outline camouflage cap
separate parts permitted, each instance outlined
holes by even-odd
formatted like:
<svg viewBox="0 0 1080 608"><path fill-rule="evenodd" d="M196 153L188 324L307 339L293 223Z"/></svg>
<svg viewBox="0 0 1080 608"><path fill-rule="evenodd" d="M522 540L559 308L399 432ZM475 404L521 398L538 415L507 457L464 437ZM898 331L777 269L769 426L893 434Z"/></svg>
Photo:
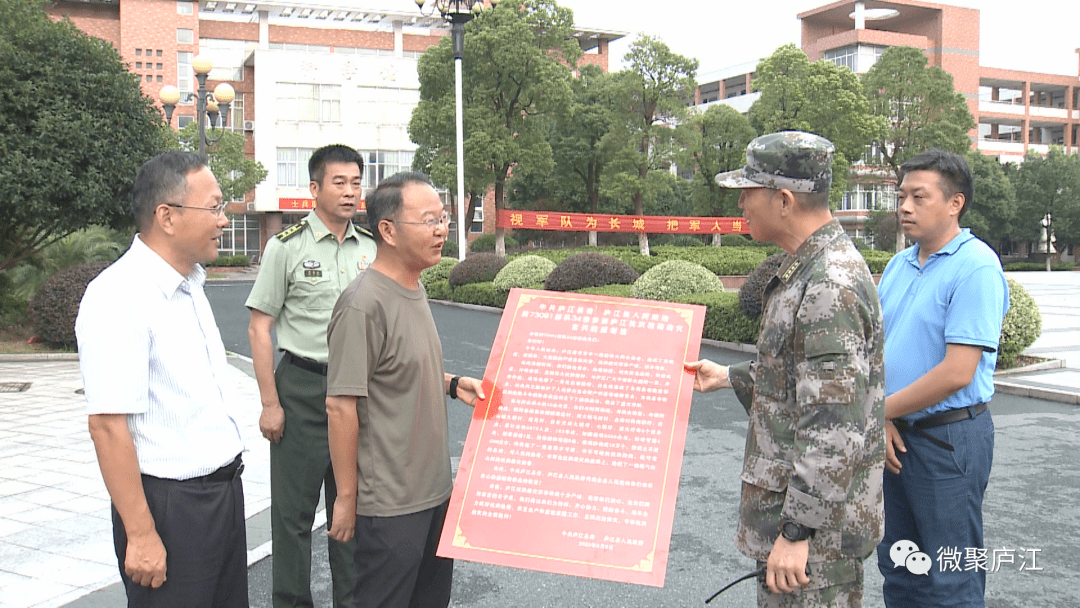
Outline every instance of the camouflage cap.
<svg viewBox="0 0 1080 608"><path fill-rule="evenodd" d="M797 131L785 131L757 137L747 147L745 168L720 174L715 179L719 185L726 188L755 188L760 187L790 190L794 192L828 192L831 186L832 174L832 162L834 146L828 139L809 133Z"/></svg>

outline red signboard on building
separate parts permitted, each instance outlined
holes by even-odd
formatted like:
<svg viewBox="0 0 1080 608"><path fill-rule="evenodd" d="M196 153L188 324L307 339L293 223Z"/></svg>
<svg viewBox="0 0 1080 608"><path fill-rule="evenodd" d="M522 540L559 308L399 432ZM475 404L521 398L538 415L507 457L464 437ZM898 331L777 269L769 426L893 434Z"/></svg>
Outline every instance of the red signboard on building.
<svg viewBox="0 0 1080 608"><path fill-rule="evenodd" d="M315 200L306 198L295 198L279 197L279 210L288 211L308 211L314 208L315 204ZM366 203L365 199L361 199L358 207L358 211L366 211Z"/></svg>
<svg viewBox="0 0 1080 608"><path fill-rule="evenodd" d="M527 229L608 232L632 232L686 234L750 234L743 218L721 217L632 216L628 215L590 214L536 211L500 210L497 214L497 227L513 229Z"/></svg>
<svg viewBox="0 0 1080 608"><path fill-rule="evenodd" d="M664 581L694 379L682 362L698 358L705 309L701 306L579 294L512 289L483 378L488 399L477 403L460 463L439 549L440 556L514 567L661 587Z"/></svg>

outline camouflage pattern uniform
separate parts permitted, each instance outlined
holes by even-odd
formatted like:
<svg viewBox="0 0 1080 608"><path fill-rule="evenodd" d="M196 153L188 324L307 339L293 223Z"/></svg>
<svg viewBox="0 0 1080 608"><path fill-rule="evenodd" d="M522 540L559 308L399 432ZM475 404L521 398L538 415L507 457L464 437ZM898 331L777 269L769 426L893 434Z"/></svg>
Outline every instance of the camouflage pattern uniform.
<svg viewBox="0 0 1080 608"><path fill-rule="evenodd" d="M820 228L787 257L766 288L756 360L729 367L730 384L750 416L742 474L742 496L736 546L742 553L764 565L781 531L782 521L791 520L817 531L809 541L809 584L795 593L775 595L766 589L758 592L760 606L862 606L862 564L883 537L884 391L882 314L877 291L865 262L835 219ZM717 182L728 187L769 187L804 192L828 192L831 181L831 142L810 134L789 132L764 136L749 144L745 169L718 176Z"/></svg>

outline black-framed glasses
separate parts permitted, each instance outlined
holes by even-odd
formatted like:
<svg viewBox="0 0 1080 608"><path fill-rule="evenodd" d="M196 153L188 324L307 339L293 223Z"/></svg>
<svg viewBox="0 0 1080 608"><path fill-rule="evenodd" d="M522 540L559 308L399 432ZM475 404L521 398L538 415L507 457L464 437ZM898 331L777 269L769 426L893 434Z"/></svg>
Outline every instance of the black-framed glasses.
<svg viewBox="0 0 1080 608"><path fill-rule="evenodd" d="M388 218L390 221L401 224L420 225L426 226L429 230L433 231L439 227L449 225L450 217L445 211L439 218L430 218L426 220L417 222L396 220L392 218Z"/></svg>
<svg viewBox="0 0 1080 608"><path fill-rule="evenodd" d="M196 209L213 212L214 214L219 216L224 214L228 201L223 200L214 207L208 207L174 204L168 204L166 205L175 208Z"/></svg>

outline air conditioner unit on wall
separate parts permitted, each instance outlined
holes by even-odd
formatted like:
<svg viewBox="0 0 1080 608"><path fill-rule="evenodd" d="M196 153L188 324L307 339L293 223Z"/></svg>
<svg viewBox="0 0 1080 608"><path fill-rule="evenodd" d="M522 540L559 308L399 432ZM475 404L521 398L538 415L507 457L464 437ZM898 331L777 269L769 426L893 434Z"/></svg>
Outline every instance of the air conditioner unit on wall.
<svg viewBox="0 0 1080 608"><path fill-rule="evenodd" d="M243 121L243 130L246 131L253 131L254 129L254 121L250 120L247 120Z"/></svg>

